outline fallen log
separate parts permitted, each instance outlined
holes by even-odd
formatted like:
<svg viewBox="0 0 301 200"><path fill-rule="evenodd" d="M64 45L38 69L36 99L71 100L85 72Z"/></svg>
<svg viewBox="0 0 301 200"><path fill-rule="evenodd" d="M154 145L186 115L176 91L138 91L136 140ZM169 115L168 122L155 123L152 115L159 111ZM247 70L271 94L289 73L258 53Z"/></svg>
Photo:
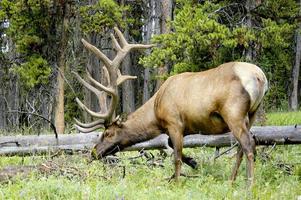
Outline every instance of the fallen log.
<svg viewBox="0 0 301 200"><path fill-rule="evenodd" d="M0 156L29 155L38 155L57 152L58 151L63 151L67 153L72 153L80 151L83 152L89 152L96 142L99 135L99 133L94 132L87 134L80 133L78 134L71 134L59 135L57 139L52 135L26 136L6 136L0 137ZM301 126L267 126L263 127L253 127L251 130L255 138L257 145L271 145L276 144L280 145L301 144ZM216 147L223 147L230 146L236 142L235 139L231 133L220 135L200 135L202 134L189 135L184 137L184 147L192 148L201 146ZM152 149L163 149L168 147L168 135L163 134L151 140L136 144L125 149L125 151L139 150L143 149L147 150Z"/></svg>

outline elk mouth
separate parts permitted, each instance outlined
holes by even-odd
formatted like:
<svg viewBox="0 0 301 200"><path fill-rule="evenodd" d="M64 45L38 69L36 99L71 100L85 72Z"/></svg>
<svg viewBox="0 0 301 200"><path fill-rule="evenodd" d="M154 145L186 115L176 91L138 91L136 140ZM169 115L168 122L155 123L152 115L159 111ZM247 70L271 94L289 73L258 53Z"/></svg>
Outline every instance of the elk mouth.
<svg viewBox="0 0 301 200"><path fill-rule="evenodd" d="M95 159L102 159L109 155L113 155L118 152L122 150L121 146L119 144L111 145L96 144L92 151L92 157Z"/></svg>

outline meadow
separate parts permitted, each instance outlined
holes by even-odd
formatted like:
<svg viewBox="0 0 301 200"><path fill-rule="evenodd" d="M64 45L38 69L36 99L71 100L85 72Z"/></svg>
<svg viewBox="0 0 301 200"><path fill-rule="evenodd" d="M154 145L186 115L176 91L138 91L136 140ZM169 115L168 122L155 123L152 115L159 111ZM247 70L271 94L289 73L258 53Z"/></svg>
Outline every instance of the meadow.
<svg viewBox="0 0 301 200"><path fill-rule="evenodd" d="M198 169L194 170L183 164L182 171L191 177L181 177L179 182L167 181L173 173L173 156L156 150L144 153L132 152L126 152L118 153L118 161L107 163L99 161L91 161L88 155L53 155L22 157L0 157L0 169L9 166L30 166L34 169L26 176L20 175L2 182L0 186L0 199L174 199L290 199L296 200L301 198L301 144L291 146L279 146L257 147L257 152L255 174L255 184L251 191L247 189L245 162L242 163L237 179L233 184L228 180L235 160L235 150L214 160L215 149L206 147L191 149L184 149L185 153L195 158L199 164ZM301 124L301 112L269 113L267 117L267 125L288 125Z"/></svg>

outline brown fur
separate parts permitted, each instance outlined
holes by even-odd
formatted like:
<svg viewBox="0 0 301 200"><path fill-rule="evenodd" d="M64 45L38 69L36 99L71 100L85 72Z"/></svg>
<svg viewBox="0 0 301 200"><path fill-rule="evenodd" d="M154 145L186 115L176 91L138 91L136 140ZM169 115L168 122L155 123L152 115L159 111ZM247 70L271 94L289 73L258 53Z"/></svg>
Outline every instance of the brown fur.
<svg viewBox="0 0 301 200"><path fill-rule="evenodd" d="M128 119L119 126L114 124L105 131L104 135L96 146L97 153L101 156L116 152L115 150L108 152L114 146L118 146L118 150L135 143L153 138L166 131L170 137L175 153L175 178L179 178L182 159L183 138L184 134L193 134L197 133L208 134L223 134L230 130L239 142L243 151L246 155L248 160L248 177L252 183L254 170L254 159L255 144L249 132L249 130L254 120L255 113L260 102L267 88L267 82L265 77L261 70L257 67L247 63L234 62L224 64L218 67L202 72L192 73L188 72L173 76L167 79L155 95L146 103L136 111L129 116ZM235 179L242 155L241 150L239 150L237 162L233 170L231 180Z"/></svg>

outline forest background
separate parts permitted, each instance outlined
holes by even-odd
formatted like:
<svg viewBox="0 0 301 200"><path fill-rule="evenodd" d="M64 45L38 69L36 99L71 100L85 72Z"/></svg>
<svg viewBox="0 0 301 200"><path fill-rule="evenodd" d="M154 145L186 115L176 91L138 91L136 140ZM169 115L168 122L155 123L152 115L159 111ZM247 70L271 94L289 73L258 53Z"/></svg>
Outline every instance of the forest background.
<svg viewBox="0 0 301 200"><path fill-rule="evenodd" d="M113 27L118 26L130 43L153 43L157 45L152 50L133 52L122 62L122 74L136 75L138 79L125 82L119 90L121 99L118 111L124 113L132 112L150 98L168 76L187 71L203 71L228 61L247 61L260 66L266 74L269 81L269 91L265 99L264 111L296 110L300 108L301 89L300 84L301 38L300 2L292 0L252 0L236 1L226 0L222 1L170 0L91 0L87 1L61 0L0 0L0 130L19 130L25 128L35 131L49 127L49 123L31 114L40 115L54 123L59 133L67 132L64 127L71 128L75 117L87 122L92 120L90 116L80 110L74 99L78 97L93 110L99 110L97 97L80 85L70 71L77 71L84 77L86 69L99 81L104 78L99 60L84 48L80 40L84 38L111 58L115 56L109 34L113 32Z"/></svg>

